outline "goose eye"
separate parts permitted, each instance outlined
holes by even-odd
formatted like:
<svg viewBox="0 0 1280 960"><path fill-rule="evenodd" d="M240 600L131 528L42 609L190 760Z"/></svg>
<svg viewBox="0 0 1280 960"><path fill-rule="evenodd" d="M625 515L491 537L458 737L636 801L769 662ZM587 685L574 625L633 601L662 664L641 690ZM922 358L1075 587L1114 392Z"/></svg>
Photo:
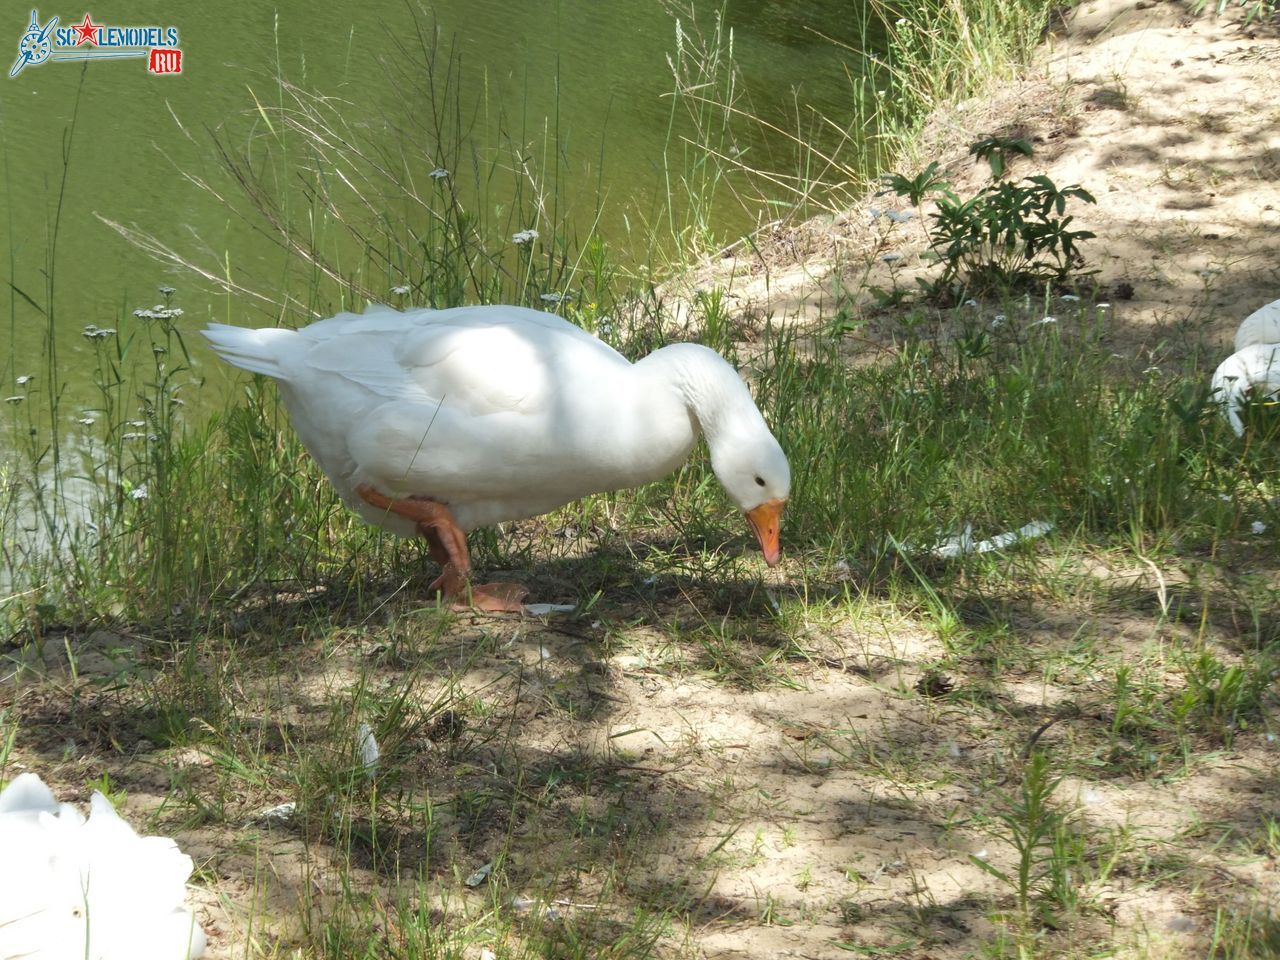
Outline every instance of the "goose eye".
<svg viewBox="0 0 1280 960"><path fill-rule="evenodd" d="M761 487L765 486L765 480L757 475L754 479L756 484Z"/></svg>

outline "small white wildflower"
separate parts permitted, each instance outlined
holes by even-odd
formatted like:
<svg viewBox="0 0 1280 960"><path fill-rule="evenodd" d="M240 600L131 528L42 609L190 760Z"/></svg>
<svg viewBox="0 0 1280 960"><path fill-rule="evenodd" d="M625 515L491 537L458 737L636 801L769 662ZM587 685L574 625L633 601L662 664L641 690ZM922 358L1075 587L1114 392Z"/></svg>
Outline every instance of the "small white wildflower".
<svg viewBox="0 0 1280 960"><path fill-rule="evenodd" d="M407 285L395 285L390 290L391 293L397 296L403 296L408 294L411 288Z"/></svg>
<svg viewBox="0 0 1280 960"><path fill-rule="evenodd" d="M1266 522L1258 521L1253 521L1251 525L1252 534L1259 535L1265 532L1267 528Z"/></svg>
<svg viewBox="0 0 1280 960"><path fill-rule="evenodd" d="M512 235L512 241L519 245L530 244L539 237L538 231L531 229L525 229Z"/></svg>
<svg viewBox="0 0 1280 960"><path fill-rule="evenodd" d="M446 168L438 167L429 172L429 176L434 179L438 180L446 178L449 176L449 172Z"/></svg>
<svg viewBox="0 0 1280 960"><path fill-rule="evenodd" d="M990 325L994 328L1002 326L1006 321L1006 315L1002 314L995 314Z"/></svg>
<svg viewBox="0 0 1280 960"><path fill-rule="evenodd" d="M158 288L158 292L163 296L168 297L176 292L176 288L167 285L163 285Z"/></svg>
<svg viewBox="0 0 1280 960"><path fill-rule="evenodd" d="M167 348L157 344L152 346L153 354L157 356L161 356L167 353Z"/></svg>
<svg viewBox="0 0 1280 960"><path fill-rule="evenodd" d="M975 299L970 298L965 301L963 305L967 307L976 307L979 305Z"/></svg>
<svg viewBox="0 0 1280 960"><path fill-rule="evenodd" d="M34 377L31 375L23 375L16 378L16 385L23 386L30 382Z"/></svg>
<svg viewBox="0 0 1280 960"><path fill-rule="evenodd" d="M133 316L140 319L152 320L159 319L163 320L177 318L184 315L184 309L177 307L169 307L163 304L158 304L148 309L138 309L133 312Z"/></svg>
<svg viewBox="0 0 1280 960"><path fill-rule="evenodd" d="M132 500L141 501L148 498L148 490L146 484L141 484L129 492L129 496Z"/></svg>
<svg viewBox="0 0 1280 960"><path fill-rule="evenodd" d="M892 263L902 259L902 255L897 253L886 253L879 258L881 262Z"/></svg>
<svg viewBox="0 0 1280 960"><path fill-rule="evenodd" d="M132 440L141 439L145 436L143 433L133 432L127 432L122 435L122 440Z"/></svg>
<svg viewBox="0 0 1280 960"><path fill-rule="evenodd" d="M91 426L96 422L95 418L91 417L82 417L77 420L78 423L85 426Z"/></svg>
<svg viewBox="0 0 1280 960"><path fill-rule="evenodd" d="M1063 302L1076 302L1080 300L1079 296L1072 294L1065 294L1061 295L1059 299Z"/></svg>
<svg viewBox="0 0 1280 960"><path fill-rule="evenodd" d="M126 422L128 426L140 428L146 426L146 422L143 420L134 420Z"/></svg>
<svg viewBox="0 0 1280 960"><path fill-rule="evenodd" d="M1111 304L1108 302L1102 302L1095 305L1097 309L1102 310L1106 310L1111 308Z"/></svg>
<svg viewBox="0 0 1280 960"><path fill-rule="evenodd" d="M1051 316L1045 316L1040 320L1036 321L1031 325L1042 325L1055 324L1058 322L1056 317Z"/></svg>
<svg viewBox="0 0 1280 960"><path fill-rule="evenodd" d="M24 401L25 397L20 395L13 396L5 397L5 403L16 404L20 403Z"/></svg>
<svg viewBox="0 0 1280 960"><path fill-rule="evenodd" d="M356 736L357 747L362 763L366 770L373 772L380 756L380 750L371 727L366 723L361 722L357 727Z"/></svg>

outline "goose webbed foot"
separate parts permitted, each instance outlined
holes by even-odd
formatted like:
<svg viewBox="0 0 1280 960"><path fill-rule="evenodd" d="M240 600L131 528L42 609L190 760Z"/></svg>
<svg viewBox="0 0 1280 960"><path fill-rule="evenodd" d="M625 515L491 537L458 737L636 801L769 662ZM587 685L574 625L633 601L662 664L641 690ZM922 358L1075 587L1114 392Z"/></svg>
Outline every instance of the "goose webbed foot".
<svg viewBox="0 0 1280 960"><path fill-rule="evenodd" d="M476 609L487 612L523 612L523 600L528 594L528 590L519 584L499 582L477 585L470 582L472 569L465 534L445 504L422 497L392 498L381 493L369 483L360 483L355 491L367 502L379 509L392 512L414 521L419 535L427 539L430 556L443 566L442 572L428 589L438 594L456 610Z"/></svg>

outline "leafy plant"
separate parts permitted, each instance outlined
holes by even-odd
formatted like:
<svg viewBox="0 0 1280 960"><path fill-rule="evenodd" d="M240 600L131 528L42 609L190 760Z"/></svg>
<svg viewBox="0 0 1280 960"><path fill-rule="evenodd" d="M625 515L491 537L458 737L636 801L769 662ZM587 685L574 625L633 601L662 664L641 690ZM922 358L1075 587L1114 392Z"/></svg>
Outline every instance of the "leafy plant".
<svg viewBox="0 0 1280 960"><path fill-rule="evenodd" d="M1229 745L1236 730L1245 725L1250 717L1257 712L1263 696L1273 681L1270 662L1265 658L1245 664L1225 664L1206 650L1188 659L1183 667L1187 687L1175 707L1175 712L1184 719L1198 720L1212 733L1219 736Z"/></svg>
<svg viewBox="0 0 1280 960"><path fill-rule="evenodd" d="M896 173L884 174L882 180L888 188L880 193L893 192L901 197L907 197L914 206L920 206L931 193L950 193L950 182L939 176L939 163L933 160L925 169L912 178Z"/></svg>
<svg viewBox="0 0 1280 960"><path fill-rule="evenodd" d="M971 144L969 151L970 155L987 161L991 170L992 179L998 180L1003 177L1009 156L1015 153L1028 157L1033 155L1034 150L1030 142L1024 139L990 136Z"/></svg>
<svg viewBox="0 0 1280 960"><path fill-rule="evenodd" d="M963 200L939 174L938 163L932 162L919 174L911 178L895 173L882 178L887 190L919 206L932 195L936 205L929 231L931 254L944 266L941 276L931 281L920 280L930 297L954 303L970 295L1009 294L1065 280L1083 266L1077 244L1095 235L1090 231L1070 228L1074 218L1065 211L1070 199L1094 204L1095 198L1079 184L1060 188L1046 175L1029 176L1017 184L1003 180L1010 154L1032 155L1032 147L1025 140L989 137L971 144L970 153L989 162L992 179L979 193Z"/></svg>

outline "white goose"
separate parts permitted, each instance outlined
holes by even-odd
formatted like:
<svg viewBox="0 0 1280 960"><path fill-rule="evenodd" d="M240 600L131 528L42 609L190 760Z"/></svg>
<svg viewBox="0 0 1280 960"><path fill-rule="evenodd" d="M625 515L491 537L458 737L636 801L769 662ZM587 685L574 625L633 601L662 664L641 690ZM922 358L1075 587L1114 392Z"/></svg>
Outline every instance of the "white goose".
<svg viewBox="0 0 1280 960"><path fill-rule="evenodd" d="M732 501L744 511L770 566L779 562L779 521L791 488L789 464L735 369L714 351L695 344L672 344L633 364L602 341L557 316L515 306L483 306L401 312L375 304L362 315L343 313L300 329L250 329L212 324L203 332L225 361L275 379L297 433L346 503L366 520L404 536L423 535L443 571L431 589L482 609L519 611L526 591L516 584L471 585L465 532L481 526L539 515L585 495L642 485L668 475L688 457L701 431L707 439L713 469Z"/></svg>
<svg viewBox="0 0 1280 960"><path fill-rule="evenodd" d="M1234 340L1234 351L1239 352L1251 345L1280 343L1280 300L1276 300L1261 307L1249 315L1241 322Z"/></svg>
<svg viewBox="0 0 1280 960"><path fill-rule="evenodd" d="M1240 413L1251 390L1261 395L1273 398L1280 394L1280 299L1263 306L1246 317L1241 323L1234 340L1234 353L1220 364L1213 376L1211 384L1213 396L1221 406L1223 414L1237 436L1243 436L1244 428Z"/></svg>
<svg viewBox="0 0 1280 960"><path fill-rule="evenodd" d="M1221 405L1223 414L1237 436L1243 436L1244 428L1240 413L1251 390L1268 397L1280 396L1280 343L1255 343L1238 350L1219 365L1213 376L1211 384L1213 397Z"/></svg>
<svg viewBox="0 0 1280 960"><path fill-rule="evenodd" d="M87 821L71 804L58 804L50 790L37 775L26 772L0 792L0 958L28 960L193 960L203 954L207 937L184 905L186 881L192 869L192 859L181 852L171 838L138 836L101 793L94 792Z"/></svg>

